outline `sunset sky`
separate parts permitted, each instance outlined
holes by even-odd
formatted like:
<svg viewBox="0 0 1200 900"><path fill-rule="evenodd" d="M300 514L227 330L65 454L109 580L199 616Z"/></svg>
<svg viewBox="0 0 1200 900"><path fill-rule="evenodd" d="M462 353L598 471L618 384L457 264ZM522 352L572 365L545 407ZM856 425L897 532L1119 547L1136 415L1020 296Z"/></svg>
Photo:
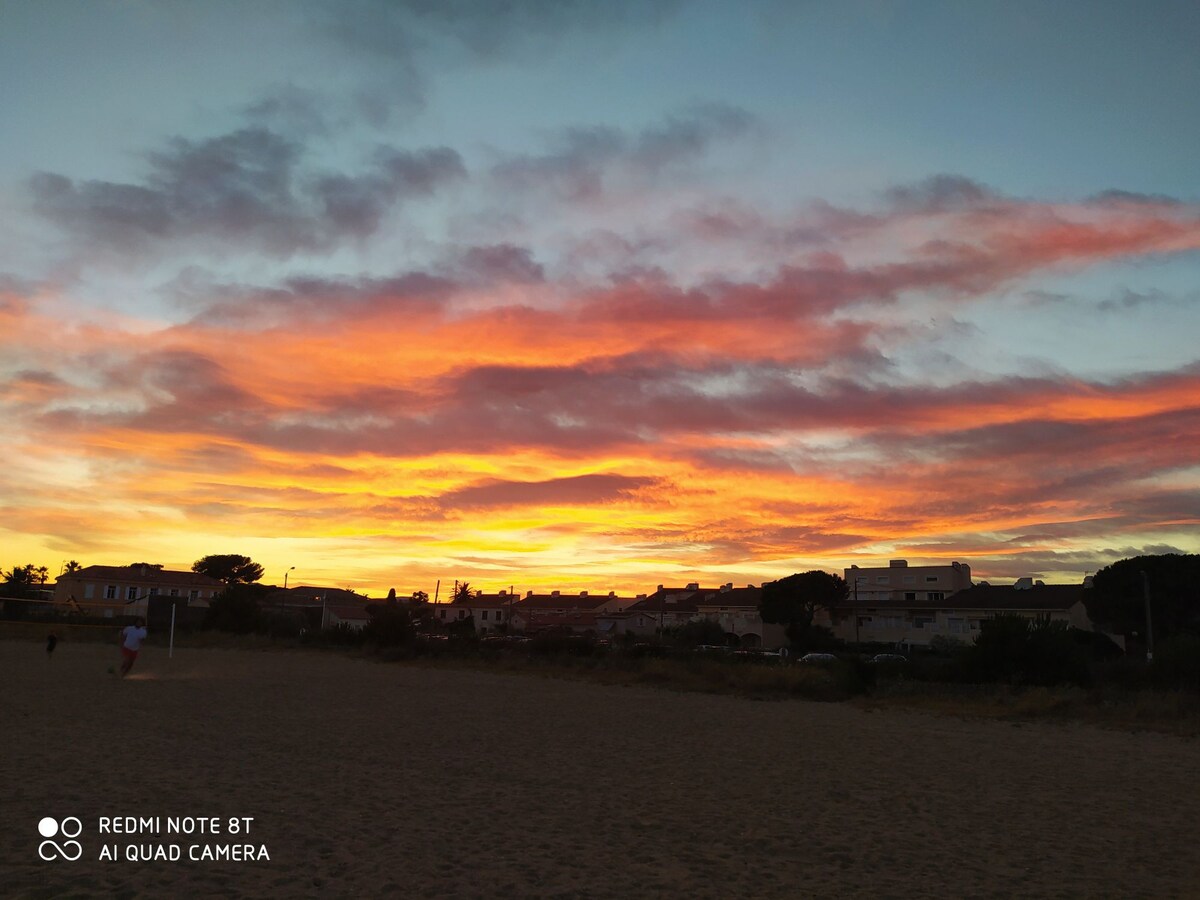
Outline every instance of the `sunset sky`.
<svg viewBox="0 0 1200 900"><path fill-rule="evenodd" d="M265 583L321 584L403 594L465 579L480 588L643 591L662 583L756 583L813 568L964 560L977 579L1071 581L1129 554L1200 551L1200 11L1196 2L983 3L365 0L314 2L0 1L0 401L4 414L0 501L0 566L158 562L181 569L207 553L245 553L266 567Z"/></svg>

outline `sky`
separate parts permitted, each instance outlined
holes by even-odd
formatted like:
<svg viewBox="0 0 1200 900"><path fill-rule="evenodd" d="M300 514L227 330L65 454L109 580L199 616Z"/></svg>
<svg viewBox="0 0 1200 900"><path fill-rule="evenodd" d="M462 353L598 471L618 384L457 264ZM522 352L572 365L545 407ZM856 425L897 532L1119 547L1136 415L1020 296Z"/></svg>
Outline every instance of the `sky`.
<svg viewBox="0 0 1200 900"><path fill-rule="evenodd" d="M1144 553L1200 552L1200 118L1200 7L1194 3L690 2L686 0L354 0L350 1L0 0L0 452L0 566L156 562L183 570L205 554L247 554L265 567L265 580L405 594L467 579L474 587L644 592L662 584L757 584L810 568L968 562L976 579L1073 582L1121 558Z"/></svg>

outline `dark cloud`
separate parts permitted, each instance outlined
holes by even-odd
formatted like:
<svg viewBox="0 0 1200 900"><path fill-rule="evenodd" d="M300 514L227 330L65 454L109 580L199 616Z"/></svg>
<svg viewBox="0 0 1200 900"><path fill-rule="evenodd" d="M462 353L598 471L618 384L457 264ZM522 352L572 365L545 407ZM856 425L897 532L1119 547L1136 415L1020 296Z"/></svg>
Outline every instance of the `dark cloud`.
<svg viewBox="0 0 1200 900"><path fill-rule="evenodd" d="M1087 202L1101 206L1142 206L1167 207L1184 205L1182 200L1166 195L1160 194L1148 194L1114 189L1104 191L1089 198Z"/></svg>
<svg viewBox="0 0 1200 900"><path fill-rule="evenodd" d="M594 199L603 193L607 179L620 175L637 179L651 179L670 167L700 158L715 140L740 137L757 124L753 116L740 108L719 104L703 104L667 117L664 122L635 133L607 126L568 129L558 137L554 149L545 154L516 157L497 164L492 171L493 177L504 188L516 191L547 190L571 200Z"/></svg>
<svg viewBox="0 0 1200 900"><path fill-rule="evenodd" d="M885 192L885 197L890 206L901 212L930 213L955 212L972 209L996 202L1001 198L988 188L966 177L948 174L940 174L911 185L894 187Z"/></svg>
<svg viewBox="0 0 1200 900"><path fill-rule="evenodd" d="M534 52L546 53L559 38L574 34L593 37L630 28L657 24L682 5L682 0L506 0L500 3L482 3L475 0L350 0L339 5L326 28L340 40L356 48L402 63L411 64L416 56L435 47L438 41L450 41L478 59L512 58Z"/></svg>
<svg viewBox="0 0 1200 900"><path fill-rule="evenodd" d="M530 249L509 244L495 244L469 247L457 253L448 268L469 277L474 281L485 285L499 283L539 283L545 280L544 268L534 260Z"/></svg>
<svg viewBox="0 0 1200 900"><path fill-rule="evenodd" d="M580 505L593 505L628 500L634 492L657 484L656 479L608 474L591 474L536 482L488 481L443 494L438 499L441 506L447 509L473 509L489 507Z"/></svg>
<svg viewBox="0 0 1200 900"><path fill-rule="evenodd" d="M91 245L129 251L152 241L200 239L230 247L248 246L276 255L329 250L341 240L372 234L385 211L404 199L427 196L442 184L464 177L464 166L455 151L443 147L413 152L391 149L379 152L371 166L356 175L311 175L300 167L304 149L300 142L258 125L205 140L173 139L167 150L148 154L149 173L141 184L73 180L55 173L37 173L30 182L37 211Z"/></svg>

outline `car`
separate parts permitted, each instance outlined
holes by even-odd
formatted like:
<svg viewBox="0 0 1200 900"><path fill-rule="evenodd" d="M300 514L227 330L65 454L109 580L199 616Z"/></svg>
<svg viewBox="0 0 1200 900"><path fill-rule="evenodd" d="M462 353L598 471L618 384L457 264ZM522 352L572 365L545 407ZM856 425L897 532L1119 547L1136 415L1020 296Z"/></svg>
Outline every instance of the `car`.
<svg viewBox="0 0 1200 900"><path fill-rule="evenodd" d="M814 652L805 654L799 658L799 662L818 664L826 664L838 662L838 657L830 653Z"/></svg>
<svg viewBox="0 0 1200 900"><path fill-rule="evenodd" d="M908 661L906 657L900 654L890 653L880 653L871 658L870 662L876 664L890 664L905 663Z"/></svg>

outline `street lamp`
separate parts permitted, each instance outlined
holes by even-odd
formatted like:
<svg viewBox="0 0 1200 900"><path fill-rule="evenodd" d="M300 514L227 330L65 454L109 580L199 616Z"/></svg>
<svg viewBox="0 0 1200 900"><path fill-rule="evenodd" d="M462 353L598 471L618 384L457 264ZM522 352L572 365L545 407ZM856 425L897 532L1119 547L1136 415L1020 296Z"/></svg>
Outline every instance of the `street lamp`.
<svg viewBox="0 0 1200 900"><path fill-rule="evenodd" d="M294 570L296 566L291 566L285 573L285 577L284 590L287 591L288 578L290 571Z"/></svg>

